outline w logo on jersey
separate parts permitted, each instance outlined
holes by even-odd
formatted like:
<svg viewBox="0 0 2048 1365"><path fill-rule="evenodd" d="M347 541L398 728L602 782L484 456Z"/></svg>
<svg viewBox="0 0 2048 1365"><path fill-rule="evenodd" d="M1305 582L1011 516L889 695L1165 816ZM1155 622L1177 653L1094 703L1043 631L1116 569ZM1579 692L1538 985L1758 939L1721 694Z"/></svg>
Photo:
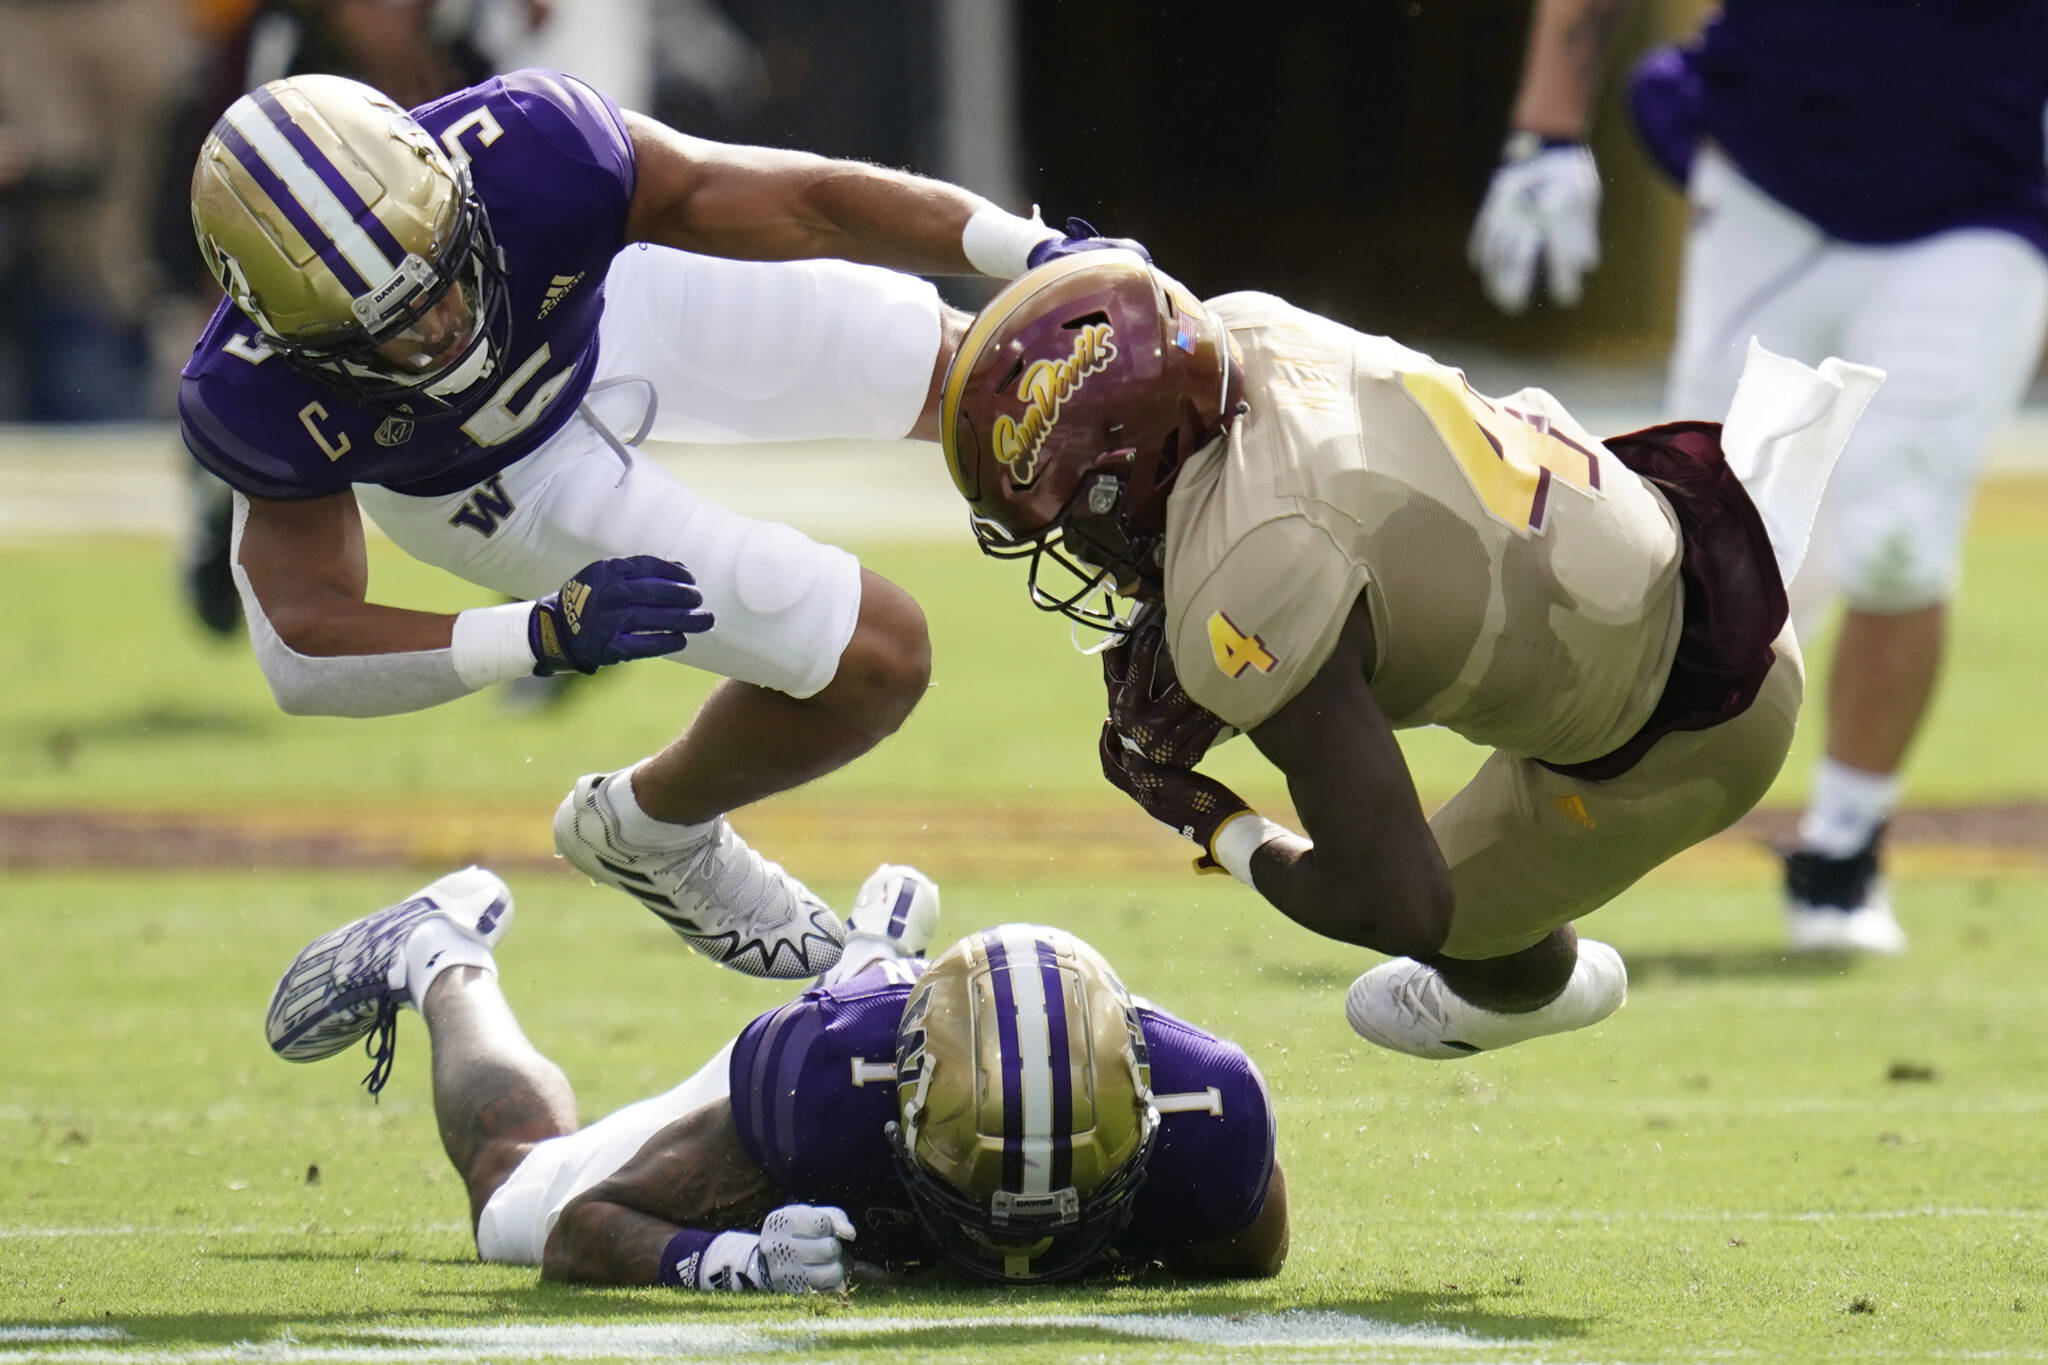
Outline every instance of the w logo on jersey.
<svg viewBox="0 0 2048 1365"><path fill-rule="evenodd" d="M515 510L515 505L503 488L502 475L494 475L491 479L477 486L470 497L457 512L448 519L450 526L467 526L487 538L493 535L503 520Z"/></svg>

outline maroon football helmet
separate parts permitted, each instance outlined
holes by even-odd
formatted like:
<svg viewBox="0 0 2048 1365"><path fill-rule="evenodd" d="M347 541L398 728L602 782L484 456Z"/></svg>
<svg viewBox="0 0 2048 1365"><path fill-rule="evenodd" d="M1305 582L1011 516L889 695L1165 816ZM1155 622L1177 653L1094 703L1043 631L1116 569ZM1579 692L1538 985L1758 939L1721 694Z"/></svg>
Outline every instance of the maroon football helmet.
<svg viewBox="0 0 2048 1365"><path fill-rule="evenodd" d="M1183 287L1133 253L1106 249L1066 257L1032 271L1006 286L977 316L949 366L942 395L941 440L957 487L970 504L973 529L984 554L1030 558L1029 583L1033 603L1089 625L1110 629L1116 617L1105 602L1089 602L1100 588L1159 590L1166 497L1185 460L1222 433L1239 405L1243 381L1221 322ZM1047 560L1077 577L1081 586L1062 595L1040 584L1039 575Z"/></svg>

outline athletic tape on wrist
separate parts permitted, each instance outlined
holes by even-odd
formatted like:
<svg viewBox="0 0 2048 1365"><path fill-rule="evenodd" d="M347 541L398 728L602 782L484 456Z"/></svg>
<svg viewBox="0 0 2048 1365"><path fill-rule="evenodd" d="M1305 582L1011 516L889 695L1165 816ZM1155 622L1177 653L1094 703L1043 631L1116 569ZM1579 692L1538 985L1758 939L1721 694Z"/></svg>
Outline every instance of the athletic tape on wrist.
<svg viewBox="0 0 2048 1365"><path fill-rule="evenodd" d="M451 660L460 679L473 690L531 675L537 663L528 639L528 623L534 608L532 602L518 602L498 606L465 610L456 616L451 642Z"/></svg>
<svg viewBox="0 0 2048 1365"><path fill-rule="evenodd" d="M1060 232L1046 226L1040 218L1037 205L1029 219L1018 217L991 204L974 212L964 227L961 245L967 260L982 274L1001 279L1014 279L1029 268L1029 252L1039 244L1063 236Z"/></svg>
<svg viewBox="0 0 2048 1365"><path fill-rule="evenodd" d="M1212 854L1216 861L1238 881L1255 889L1250 866L1253 854L1266 843L1289 832L1285 827L1259 816L1254 811L1245 811L1227 821L1218 830L1212 840Z"/></svg>

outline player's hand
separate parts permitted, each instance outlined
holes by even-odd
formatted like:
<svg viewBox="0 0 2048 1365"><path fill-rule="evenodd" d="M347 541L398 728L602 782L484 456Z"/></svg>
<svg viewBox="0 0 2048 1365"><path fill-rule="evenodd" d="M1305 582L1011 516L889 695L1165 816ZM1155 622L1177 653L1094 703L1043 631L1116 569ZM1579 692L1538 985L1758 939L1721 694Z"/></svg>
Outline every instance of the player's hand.
<svg viewBox="0 0 2048 1365"><path fill-rule="evenodd" d="M1217 868L1212 841L1220 827L1231 818L1252 808L1230 788L1200 773L1151 761L1129 744L1109 721L1104 722L1099 741L1099 755L1105 777L1151 816L1199 844L1204 851L1195 864L1200 872Z"/></svg>
<svg viewBox="0 0 2048 1365"><path fill-rule="evenodd" d="M761 1223L758 1282L781 1293L802 1295L809 1292L838 1293L848 1287L853 1265L850 1246L856 1235L853 1225L841 1208L792 1204L772 1210Z"/></svg>
<svg viewBox="0 0 2048 1365"><path fill-rule="evenodd" d="M685 647L690 635L711 629L714 621L689 570L679 563L644 555L595 561L571 577L559 591L536 601L528 623L528 642L537 660L535 674L545 676L573 669L588 675L605 665L674 653Z"/></svg>
<svg viewBox="0 0 2048 1365"><path fill-rule="evenodd" d="M1100 236L1092 225L1077 217L1066 220L1064 236L1041 242L1027 253L1028 267L1035 268L1057 259L1087 251L1109 249L1133 251L1149 263L1152 259L1148 250L1133 239Z"/></svg>
<svg viewBox="0 0 2048 1365"><path fill-rule="evenodd" d="M1146 605L1131 622L1119 642L1102 652L1102 662L1110 725L1150 762L1191 770L1229 727L1217 716L1194 702L1180 685L1166 642L1164 607L1155 603Z"/></svg>
<svg viewBox="0 0 2048 1365"><path fill-rule="evenodd" d="M1544 144L1529 133L1512 134L1468 240L1468 258L1494 304L1507 313L1520 313L1527 307L1534 287L1539 258L1543 262L1549 298L1562 305L1573 306L1580 300L1582 275L1598 266L1600 255L1597 222L1601 192L1599 174L1590 150L1582 142Z"/></svg>

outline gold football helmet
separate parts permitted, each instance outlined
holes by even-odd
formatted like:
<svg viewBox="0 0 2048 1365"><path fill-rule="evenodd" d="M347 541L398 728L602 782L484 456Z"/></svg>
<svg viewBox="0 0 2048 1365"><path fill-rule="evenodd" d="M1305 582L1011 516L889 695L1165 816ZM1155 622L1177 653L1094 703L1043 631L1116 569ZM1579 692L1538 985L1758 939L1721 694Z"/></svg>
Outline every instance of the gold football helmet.
<svg viewBox="0 0 2048 1365"><path fill-rule="evenodd" d="M1034 925L1004 925L974 934L934 960L906 1001L897 1041L899 1121L888 1128L900 1175L924 1230L951 1260L980 1278L1012 1282L1048 1281L1081 1273L1108 1249L1129 1223L1158 1130L1145 1042L1135 1006L1109 964L1090 946L1063 931Z"/></svg>
<svg viewBox="0 0 2048 1365"><path fill-rule="evenodd" d="M466 157L448 152L410 115L369 86L336 76L309 75L274 81L236 100L206 137L194 171L191 198L195 234L207 266L239 309L259 327L262 341L296 369L340 389L351 402L420 419L457 412L457 397L492 371L509 335L506 270L483 205L473 191Z"/></svg>

